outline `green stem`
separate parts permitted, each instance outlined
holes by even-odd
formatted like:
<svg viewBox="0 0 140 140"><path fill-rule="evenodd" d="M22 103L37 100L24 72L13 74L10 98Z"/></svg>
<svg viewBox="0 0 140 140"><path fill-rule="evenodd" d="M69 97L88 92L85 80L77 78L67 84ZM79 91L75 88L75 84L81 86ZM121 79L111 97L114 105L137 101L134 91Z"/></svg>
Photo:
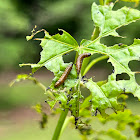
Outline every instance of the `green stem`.
<svg viewBox="0 0 140 140"><path fill-rule="evenodd" d="M104 1L103 0L99 0L100 5L104 5Z"/></svg>
<svg viewBox="0 0 140 140"><path fill-rule="evenodd" d="M95 27L93 32L91 38L92 41L96 39L99 35L100 32L99 27Z"/></svg>
<svg viewBox="0 0 140 140"><path fill-rule="evenodd" d="M74 116L70 116L72 117L68 117L66 118L62 128L61 131L60 136L62 134L64 130L70 122L74 122Z"/></svg>
<svg viewBox="0 0 140 140"><path fill-rule="evenodd" d="M78 54L78 52L76 50L76 54L74 63L75 65L77 60Z"/></svg>
<svg viewBox="0 0 140 140"><path fill-rule="evenodd" d="M79 115L79 106L80 94L80 82L82 78L81 76L81 72L79 76L78 87L78 91L77 89L78 93L77 96L78 94L77 103L77 114L76 112L77 116L76 116L78 119Z"/></svg>
<svg viewBox="0 0 140 140"><path fill-rule="evenodd" d="M55 130L53 136L52 140L58 140L61 132L61 130L65 120L69 110L67 109L64 110L66 111L62 111L62 112L59 119Z"/></svg>
<svg viewBox="0 0 140 140"><path fill-rule="evenodd" d="M104 0L104 5L110 5L108 4L112 1L110 0Z"/></svg>
<svg viewBox="0 0 140 140"><path fill-rule="evenodd" d="M99 57L90 62L88 66L86 68L83 74L84 75L88 72L93 65L100 61L108 58L108 56L106 55Z"/></svg>
<svg viewBox="0 0 140 140"><path fill-rule="evenodd" d="M37 85L45 91L46 91L46 86L45 86L41 83L36 80L36 85Z"/></svg>

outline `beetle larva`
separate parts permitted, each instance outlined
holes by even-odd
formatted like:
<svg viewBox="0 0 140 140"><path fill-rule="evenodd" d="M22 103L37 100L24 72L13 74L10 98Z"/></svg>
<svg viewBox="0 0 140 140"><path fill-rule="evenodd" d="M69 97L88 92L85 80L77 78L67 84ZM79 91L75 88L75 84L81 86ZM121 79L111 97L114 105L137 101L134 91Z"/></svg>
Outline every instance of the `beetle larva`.
<svg viewBox="0 0 140 140"><path fill-rule="evenodd" d="M72 64L68 65L68 66L65 70L61 77L60 78L55 84L54 86L55 88L58 87L63 83L64 83L64 82L69 74L72 68L73 64Z"/></svg>
<svg viewBox="0 0 140 140"><path fill-rule="evenodd" d="M83 58L91 56L91 53L86 53L79 55L76 62L76 69L78 74L79 74L82 66Z"/></svg>

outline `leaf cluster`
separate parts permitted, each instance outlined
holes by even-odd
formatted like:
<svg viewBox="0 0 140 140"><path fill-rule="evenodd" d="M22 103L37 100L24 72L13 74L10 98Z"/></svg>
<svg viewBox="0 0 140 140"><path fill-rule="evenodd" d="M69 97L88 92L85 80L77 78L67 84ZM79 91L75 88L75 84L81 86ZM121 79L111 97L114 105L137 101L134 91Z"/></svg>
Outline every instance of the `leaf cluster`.
<svg viewBox="0 0 140 140"><path fill-rule="evenodd" d="M42 31L45 33L44 38L35 38L35 40L39 40L42 42L40 44L42 48L40 61L36 64L20 64L20 66L31 66L32 72L29 76L25 75L21 75L19 79L19 76L16 81L20 79L30 79L37 81L31 78L35 72L44 66L49 70L54 73L54 78L49 88L45 92L47 96L47 102L52 109L56 103L59 103L61 110L70 109L71 115L75 117L75 121L76 129L77 127L84 136L90 134L90 131L85 134L82 131L81 124L79 121L79 117L86 117L91 114L96 116L98 111L103 117L107 117L106 121L113 119L118 121L118 129L122 128L122 124L129 124L135 130L139 128L136 121L140 118L136 116L132 117L132 114L128 111L121 113L120 112L116 115L108 117L108 114L105 112L107 108L111 108L116 113L119 111L124 111L125 103L118 102L118 99L121 98L125 99L127 97L123 94L131 93L140 100L140 86L136 82L135 78L135 74L140 72L132 72L128 65L130 61L135 60L140 60L140 39L134 39L134 43L130 46L123 44L122 45L116 44L113 46L107 46L101 43L101 38L108 36L121 37L116 30L123 26L127 25L140 19L140 11L127 7L123 7L115 11L113 10L114 4L112 3L108 5L98 5L94 2L92 5L92 19L94 23L95 28L90 40L83 39L79 45L75 39L71 35L65 31L61 29L58 30L62 32L62 34L59 33L51 36L47 31L43 29L36 32L33 32L31 36L27 36L27 40L31 39L38 33ZM102 56L93 60L89 64L89 58L86 58L83 62L81 72L78 76L75 65L73 67L64 84L56 88L54 86L65 70L70 63L64 63L62 56L73 51L76 51L75 64L78 55L85 53L90 53L94 56L96 54L101 54ZM104 59L108 59L107 62L110 62L114 68L112 74L108 76L107 82L96 82L91 78L83 78L92 66L99 61ZM110 129L106 133L114 137L120 136L121 139L126 139L115 130ZM90 92L90 96L86 98L83 97L81 93L81 86L88 89ZM118 74L122 74L125 73L129 76L129 80L117 80L116 78Z"/></svg>

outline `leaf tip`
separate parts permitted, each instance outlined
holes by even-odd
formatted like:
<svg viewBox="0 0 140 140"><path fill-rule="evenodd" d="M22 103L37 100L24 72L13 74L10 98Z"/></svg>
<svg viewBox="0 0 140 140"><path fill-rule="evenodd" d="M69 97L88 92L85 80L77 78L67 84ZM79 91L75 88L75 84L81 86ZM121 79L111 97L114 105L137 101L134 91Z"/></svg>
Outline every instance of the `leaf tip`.
<svg viewBox="0 0 140 140"><path fill-rule="evenodd" d="M32 39L33 37L33 35L29 36L26 36L26 40L28 41Z"/></svg>

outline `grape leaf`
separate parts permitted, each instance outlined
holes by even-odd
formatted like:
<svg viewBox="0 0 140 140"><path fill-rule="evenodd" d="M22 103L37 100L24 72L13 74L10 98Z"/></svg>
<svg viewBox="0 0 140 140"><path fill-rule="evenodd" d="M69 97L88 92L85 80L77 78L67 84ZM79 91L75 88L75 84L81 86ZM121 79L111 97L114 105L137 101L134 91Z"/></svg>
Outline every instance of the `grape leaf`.
<svg viewBox="0 0 140 140"><path fill-rule="evenodd" d="M100 5L96 5L96 3L93 3L92 6L92 18L94 22L95 26L99 27L100 31L99 38L104 37L110 35L115 36L119 36L115 29L117 29L121 27L130 24L128 23L134 22L139 19L140 19L140 11L131 8L125 7L122 8L117 10L118 11L113 11L112 9L114 5L112 2L110 5L103 5L105 6Z"/></svg>
<svg viewBox="0 0 140 140"><path fill-rule="evenodd" d="M40 61L36 64L20 64L20 66L29 65L33 68L32 71L33 73L39 69L40 67L44 66L49 62L56 58L56 60L59 56L63 56L62 55L72 51L79 46L78 45L78 44L74 38L69 34L65 31L60 29L63 33L62 35L58 34L52 36L46 31L44 31L45 35L45 37L41 39L35 39L37 40L41 40L41 44L40 44L42 47L41 57ZM38 30L37 33L39 32ZM36 34L35 32L34 35Z"/></svg>
<svg viewBox="0 0 140 140"><path fill-rule="evenodd" d="M104 112L107 107L112 108L116 110L118 110L122 109L122 106L118 104L117 99L118 96L125 91L125 93L131 93L140 100L140 86L136 83L135 78L135 72L132 72L128 66L128 63L133 60L139 60L140 54L139 55L140 49L140 41L139 39L135 39L133 44L129 46L125 45L123 48L117 45L111 46L113 47L108 47L98 42L93 43L88 46L86 40L82 45L83 49L88 52L99 53L104 54L109 56L109 58L108 62L112 62L111 63L114 67L115 72L111 74L108 78L108 82L104 84L100 87L94 82L91 79L85 84L87 88L91 91L92 97L92 111L94 112L97 107L99 110ZM129 75L130 79L128 80L122 80L116 81L116 74L126 73ZM85 46L83 45L86 44Z"/></svg>
<svg viewBox="0 0 140 140"><path fill-rule="evenodd" d="M108 62L112 62L111 63L114 67L114 73L109 76L108 81L108 82L113 81L114 83L118 83L120 86L119 82L121 81L116 81L116 76L117 74L126 73L129 75L130 79L131 80L129 80L122 82L122 85L130 83L129 84L130 86L133 82L133 85L134 87L130 89L129 87L131 93L134 92L134 95L140 99L140 95L138 94L139 90L140 90L138 85L135 80L135 72L132 72L128 66L128 63L133 60L139 60L140 58L140 53L139 55L140 49L140 39L135 39L133 44L129 46L125 45L123 48L117 45L111 46L113 47L108 47L98 42L93 43L88 46L89 45L85 45L84 47L84 44L88 44L86 43L91 41L83 42L85 43L81 45L86 52L90 52L104 54L108 56L109 56L109 58ZM111 83L105 83L109 85ZM119 86L115 85L113 86L117 86L117 87ZM124 88L126 87L122 87L122 89ZM126 89L128 87L127 85Z"/></svg>
<svg viewBox="0 0 140 140"><path fill-rule="evenodd" d="M87 83L85 83L85 85L90 91L92 95L92 104L91 111L94 112L95 112L96 108L97 109L101 112L104 112L106 108L112 108L116 110L118 110L122 109L122 106L118 104L116 99L117 99L115 95L115 97L109 96L106 94L106 91L102 90L103 89L99 87L96 83L91 80L93 79L89 79Z"/></svg>
<svg viewBox="0 0 140 140"><path fill-rule="evenodd" d="M69 64L70 63L64 63L62 58L62 54L63 55L74 50L74 49L78 47L78 44L74 38L69 34L65 31L60 29L63 33L62 35L58 34L51 36L48 32L43 29L45 35L43 39L35 39L37 40L41 40L41 44L40 44L42 47L41 57L40 61L36 64L20 64L20 66L29 65L32 67L32 73L36 72L40 67L44 66L49 70L53 72L56 77L54 78L52 83L50 87L54 88L54 85L58 79L59 79L66 68ZM74 65L72 70L70 74L66 80L64 87L65 86L70 88L74 86L76 81L75 79L77 76L76 70ZM40 31L37 31L37 32L32 35L31 36L32 39L34 35ZM41 31L43 30L39 30Z"/></svg>

